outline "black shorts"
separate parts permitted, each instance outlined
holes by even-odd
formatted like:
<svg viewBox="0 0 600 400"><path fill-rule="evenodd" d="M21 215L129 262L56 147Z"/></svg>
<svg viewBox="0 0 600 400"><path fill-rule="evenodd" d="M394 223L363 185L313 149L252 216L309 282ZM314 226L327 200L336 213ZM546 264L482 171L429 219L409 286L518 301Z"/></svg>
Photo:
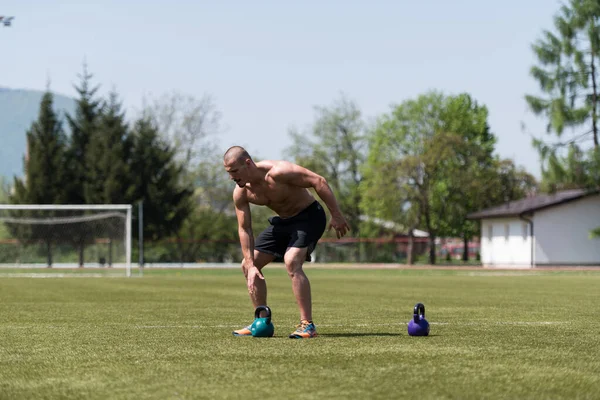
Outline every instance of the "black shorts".
<svg viewBox="0 0 600 400"><path fill-rule="evenodd" d="M310 255L324 232L326 225L326 215L324 210L320 203L315 200L314 202L295 216L288 218L283 218L276 216L269 218L270 226L260 233L255 242L255 250L265 253L271 254L276 257L274 261L281 262L288 247L308 248L306 262L311 260Z"/></svg>

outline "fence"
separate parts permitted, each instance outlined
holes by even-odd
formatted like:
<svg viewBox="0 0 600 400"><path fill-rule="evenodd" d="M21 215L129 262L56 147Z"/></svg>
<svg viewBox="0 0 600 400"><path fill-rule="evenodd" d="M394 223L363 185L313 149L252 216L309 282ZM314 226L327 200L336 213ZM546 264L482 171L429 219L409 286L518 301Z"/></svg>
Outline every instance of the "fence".
<svg viewBox="0 0 600 400"><path fill-rule="evenodd" d="M321 239L312 255L312 261L323 263L406 263L409 245L408 237L399 238L325 238ZM143 263L238 263L242 257L239 240L185 240L170 239L158 241L145 241L143 248ZM0 239L0 264L7 265L32 264L43 265L48 260L46 243L32 241L22 242L15 239ZM114 263L119 264L123 262L122 255L125 253L121 242L112 242L98 238L94 243L87 244L85 248L85 266L109 267ZM57 264L70 264L77 265L79 256L71 244L53 243L53 262ZM462 255L462 245L445 243L441 238L436 247L436 253L439 261L449 261L450 255L452 260L460 259ZM426 261L429 253L429 240L425 238L414 238L413 247L413 261ZM132 264L140 263L139 244L134 240L132 244ZM479 243L474 243L469 245L469 258L476 261L479 250Z"/></svg>

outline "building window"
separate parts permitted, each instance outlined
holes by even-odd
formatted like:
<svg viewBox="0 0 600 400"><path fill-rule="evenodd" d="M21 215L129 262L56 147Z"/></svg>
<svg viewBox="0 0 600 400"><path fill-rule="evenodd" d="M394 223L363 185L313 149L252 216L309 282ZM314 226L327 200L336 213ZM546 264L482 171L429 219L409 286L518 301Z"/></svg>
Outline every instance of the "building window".
<svg viewBox="0 0 600 400"><path fill-rule="evenodd" d="M493 225L491 224L489 224L487 228L487 235L489 240L491 241L493 237Z"/></svg>
<svg viewBox="0 0 600 400"><path fill-rule="evenodd" d="M522 223L522 234L523 240L526 240L528 236L528 224L526 223Z"/></svg>
<svg viewBox="0 0 600 400"><path fill-rule="evenodd" d="M509 239L509 233L510 235L509 229L509 225L507 222L504 226L504 233L505 241L508 241Z"/></svg>

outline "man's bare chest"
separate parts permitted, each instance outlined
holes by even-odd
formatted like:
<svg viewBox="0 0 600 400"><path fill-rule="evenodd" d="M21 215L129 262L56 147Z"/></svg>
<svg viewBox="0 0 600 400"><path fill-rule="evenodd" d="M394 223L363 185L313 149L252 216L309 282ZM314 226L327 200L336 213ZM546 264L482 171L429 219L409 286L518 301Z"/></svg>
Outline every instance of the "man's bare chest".
<svg viewBox="0 0 600 400"><path fill-rule="evenodd" d="M248 201L253 204L269 206L269 205L285 203L289 198L290 194L290 190L283 185L266 185L258 187L246 187L246 193Z"/></svg>

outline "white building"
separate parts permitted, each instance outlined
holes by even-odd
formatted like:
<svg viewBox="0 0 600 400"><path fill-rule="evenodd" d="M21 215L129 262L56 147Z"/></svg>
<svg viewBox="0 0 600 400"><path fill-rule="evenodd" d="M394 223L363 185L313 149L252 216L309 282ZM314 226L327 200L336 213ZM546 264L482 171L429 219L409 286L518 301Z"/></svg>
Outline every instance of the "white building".
<svg viewBox="0 0 600 400"><path fill-rule="evenodd" d="M590 231L600 227L600 195L598 191L571 190L550 194L546 194L527 198L480 211L469 215L469 219L481 220L481 262L486 267L517 267L526 268L557 265L566 266L600 266L600 239L590 239Z"/></svg>

